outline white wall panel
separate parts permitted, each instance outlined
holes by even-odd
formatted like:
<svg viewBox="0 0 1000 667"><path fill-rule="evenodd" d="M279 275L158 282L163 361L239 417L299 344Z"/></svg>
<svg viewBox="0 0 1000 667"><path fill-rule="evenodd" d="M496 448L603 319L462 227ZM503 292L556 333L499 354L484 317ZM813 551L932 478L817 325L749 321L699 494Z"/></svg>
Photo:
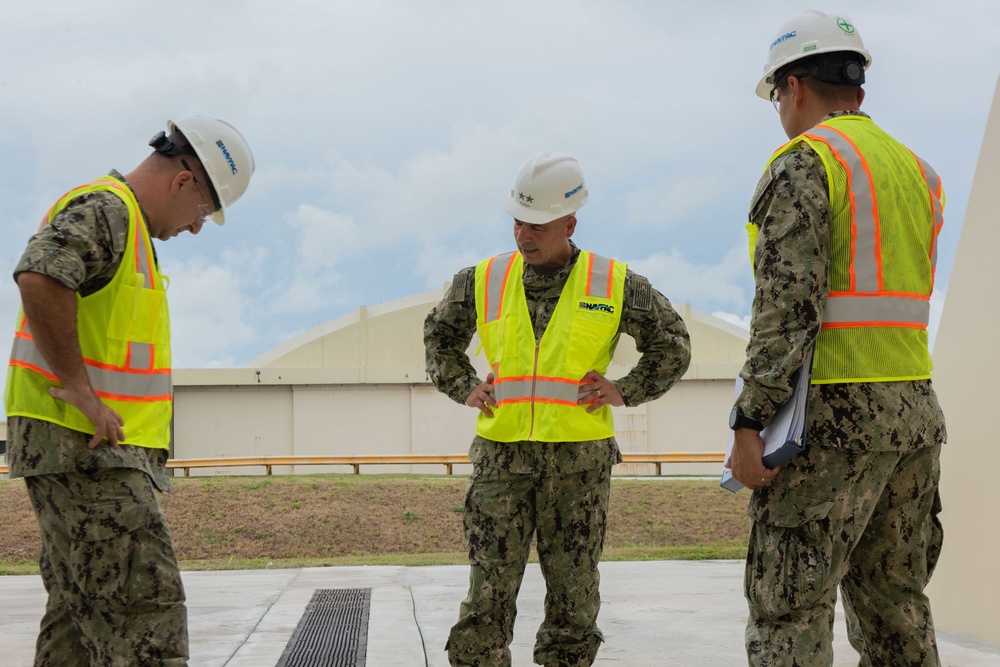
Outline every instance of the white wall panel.
<svg viewBox="0 0 1000 667"><path fill-rule="evenodd" d="M294 411L295 455L399 454L411 453L410 402L410 385L342 385L330 387L296 387L294 391ZM409 466L380 466L368 468L367 472L409 472ZM303 472L345 472L351 469L343 467L308 466Z"/></svg>
<svg viewBox="0 0 1000 667"><path fill-rule="evenodd" d="M238 387L178 387L175 392L174 417L173 458L239 457L244 456L289 455L293 451L292 412L292 392L290 387L268 387L242 386ZM243 468L207 468L190 470L192 475L264 474L263 468L247 467Z"/></svg>

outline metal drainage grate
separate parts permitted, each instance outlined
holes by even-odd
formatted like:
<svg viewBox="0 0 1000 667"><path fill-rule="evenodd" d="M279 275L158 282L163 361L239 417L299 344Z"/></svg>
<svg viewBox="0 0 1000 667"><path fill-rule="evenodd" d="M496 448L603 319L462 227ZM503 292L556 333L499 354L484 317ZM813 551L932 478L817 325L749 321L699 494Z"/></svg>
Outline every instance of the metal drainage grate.
<svg viewBox="0 0 1000 667"><path fill-rule="evenodd" d="M302 618L293 633L276 667L365 667L366 651L371 593L371 589L318 589L307 606Z"/></svg>

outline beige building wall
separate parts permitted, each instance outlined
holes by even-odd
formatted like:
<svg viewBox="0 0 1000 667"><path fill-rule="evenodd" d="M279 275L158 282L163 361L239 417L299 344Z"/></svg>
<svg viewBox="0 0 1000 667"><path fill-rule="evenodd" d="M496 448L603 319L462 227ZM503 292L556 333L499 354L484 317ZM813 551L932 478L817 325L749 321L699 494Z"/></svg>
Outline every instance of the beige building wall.
<svg viewBox="0 0 1000 667"><path fill-rule="evenodd" d="M430 309L441 300L444 290L437 290L366 308L316 327L270 350L241 369L175 370L174 458L264 455L369 454L454 454L468 451L477 412L438 393L425 374L422 323ZM733 380L743 361L748 332L682 304L677 306L695 342L691 367L684 379L661 399L635 408L614 408L617 436L623 452L722 451L727 434L727 416L732 402ZM631 338L622 338L607 376L614 379L625 374L640 357ZM370 466L365 472L444 472L444 466ZM719 474L718 464L685 464L666 471L684 474ZM275 473L347 472L349 467L300 466L274 469ZM258 468L209 468L191 470L192 474L261 474ZM628 464L615 469L620 474L653 474L653 464ZM473 364L484 378L487 366L482 356L473 357ZM471 466L455 466L456 475L468 472ZM475 337L468 348L471 356L479 346Z"/></svg>
<svg viewBox="0 0 1000 667"><path fill-rule="evenodd" d="M994 643L1000 643L1000 569L996 565L1000 550L1000 449L995 418L998 412L996 386L1000 377L1000 357L995 353L1000 329L1000 264L996 258L1000 242L1000 81L998 83L972 187L934 351L934 382L947 419L948 441L943 450L941 488L945 542L940 562L929 589L936 627Z"/></svg>

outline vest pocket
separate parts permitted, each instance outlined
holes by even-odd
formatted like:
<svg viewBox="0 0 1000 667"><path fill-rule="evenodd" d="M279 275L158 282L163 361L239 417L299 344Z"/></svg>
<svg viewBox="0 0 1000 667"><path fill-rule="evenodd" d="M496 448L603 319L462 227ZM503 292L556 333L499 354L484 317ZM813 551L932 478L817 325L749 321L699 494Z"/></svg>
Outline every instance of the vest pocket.
<svg viewBox="0 0 1000 667"><path fill-rule="evenodd" d="M165 344L168 339L167 327L164 325L167 319L167 304L165 291L132 286L123 284L119 288L115 300L107 334L110 339L150 344Z"/></svg>
<svg viewBox="0 0 1000 667"><path fill-rule="evenodd" d="M497 348L501 353L501 360L517 359L519 357L518 332L520 324L519 318L507 315L499 321L499 325L496 330L497 336ZM522 340L521 343L525 344L533 340L533 333L529 333L529 340Z"/></svg>
<svg viewBox="0 0 1000 667"><path fill-rule="evenodd" d="M618 321L616 317L614 323L606 321L612 317L607 316L602 320L591 319L578 314L574 317L570 330L570 334L567 347L566 367L568 376L578 380L589 371L595 368L597 360L607 347L616 333Z"/></svg>

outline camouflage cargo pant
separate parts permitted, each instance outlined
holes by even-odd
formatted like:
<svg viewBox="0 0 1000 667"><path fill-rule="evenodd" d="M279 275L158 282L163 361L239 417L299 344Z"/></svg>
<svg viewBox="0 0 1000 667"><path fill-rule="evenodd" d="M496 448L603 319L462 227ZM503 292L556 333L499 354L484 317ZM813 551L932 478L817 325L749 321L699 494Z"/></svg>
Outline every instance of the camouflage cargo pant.
<svg viewBox="0 0 1000 667"><path fill-rule="evenodd" d="M512 663L508 646L512 640L517 598L528 556L533 534L536 538L540 565L546 584L543 622L536 635L534 658L537 664L570 667L591 665L604 638L596 623L600 605L598 569L606 532L611 466L610 460L596 468L562 474L521 474L492 469L477 462L466 495L464 524L470 559L470 584L468 596L461 605L459 620L451 630L446 647L452 666L507 667Z"/></svg>
<svg viewBox="0 0 1000 667"><path fill-rule="evenodd" d="M938 517L941 507L938 492L940 445L903 453L888 451L848 451L811 447L806 454L789 462L771 486L754 491L748 510L752 521L744 587L751 611L746 631L746 644L750 665L818 667L832 664L832 630L838 584L846 612L850 642L861 655L860 667L903 665L918 667L939 665L930 606L924 592L940 553L943 535Z"/></svg>
<svg viewBox="0 0 1000 667"><path fill-rule="evenodd" d="M92 474L65 473L25 477L25 482L41 530L42 544L40 560L41 575L49 596L36 647L35 667L179 667L187 664L188 642L185 596L169 533L150 478L141 470L111 467Z"/></svg>

